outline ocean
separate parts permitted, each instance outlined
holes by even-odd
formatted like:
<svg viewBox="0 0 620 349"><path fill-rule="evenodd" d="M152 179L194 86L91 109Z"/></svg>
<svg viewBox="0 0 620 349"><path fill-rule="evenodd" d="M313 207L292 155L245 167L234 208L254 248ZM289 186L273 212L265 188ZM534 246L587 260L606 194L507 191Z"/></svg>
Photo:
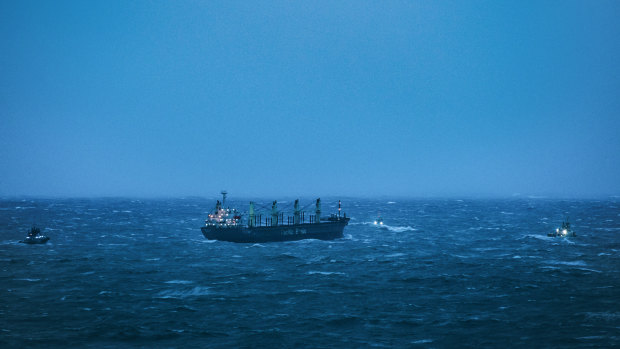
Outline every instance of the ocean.
<svg viewBox="0 0 620 349"><path fill-rule="evenodd" d="M342 239L330 241L311 240L255 244L239 244L206 240L199 231L216 198L142 199L5 199L0 200L0 348L46 347L191 347L346 348L371 347L611 347L620 345L620 198L602 200L502 199L366 199L342 198L343 210L351 220ZM20 245L32 223L38 224L51 239L46 245ZM546 237L568 216L578 236L570 238ZM323 199L323 213L336 212L338 198ZM233 201L228 204L247 211L247 200ZM385 220L383 228L372 224L379 215ZM280 201L282 207L293 203Z"/></svg>

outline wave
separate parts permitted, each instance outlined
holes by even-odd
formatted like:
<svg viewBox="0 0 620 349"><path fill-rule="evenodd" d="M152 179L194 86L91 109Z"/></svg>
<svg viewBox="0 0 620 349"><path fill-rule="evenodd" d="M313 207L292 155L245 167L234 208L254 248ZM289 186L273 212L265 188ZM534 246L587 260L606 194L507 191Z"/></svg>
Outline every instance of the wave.
<svg viewBox="0 0 620 349"><path fill-rule="evenodd" d="M382 226L390 231L398 233L400 233L408 231L415 231L416 229L410 226L396 226L382 225Z"/></svg>
<svg viewBox="0 0 620 349"><path fill-rule="evenodd" d="M528 235L525 235L521 238L518 239L529 238L534 238L546 241L554 241L557 239L553 237L549 237L545 235L530 234L526 234Z"/></svg>
<svg viewBox="0 0 620 349"><path fill-rule="evenodd" d="M407 231L414 231L418 230L410 226L391 226L386 224L378 225L373 222L375 221L372 222L371 222L350 223L350 225L371 225L380 228L384 228L390 231L399 233Z"/></svg>
<svg viewBox="0 0 620 349"><path fill-rule="evenodd" d="M564 261L550 260L545 263L556 265L560 265L577 266L587 266L587 264L583 261Z"/></svg>
<svg viewBox="0 0 620 349"><path fill-rule="evenodd" d="M384 256L390 258L395 257L401 257L407 255L403 253L394 253L392 254L386 255Z"/></svg>
<svg viewBox="0 0 620 349"><path fill-rule="evenodd" d="M313 275L317 274L322 275L345 275L345 273L339 272L334 272L316 271L310 271L305 274L309 275Z"/></svg>
<svg viewBox="0 0 620 349"><path fill-rule="evenodd" d="M619 319L620 319L620 312L613 312L615 313L609 312L588 312L584 314L587 316L585 317L592 319L601 319L607 321L615 321Z"/></svg>
<svg viewBox="0 0 620 349"><path fill-rule="evenodd" d="M358 239L354 239L352 235L350 234L344 234L344 235L343 239L346 240L359 241Z"/></svg>
<svg viewBox="0 0 620 349"><path fill-rule="evenodd" d="M586 268L576 268L579 270L585 271L598 273L602 273L603 272L598 270Z"/></svg>
<svg viewBox="0 0 620 349"><path fill-rule="evenodd" d="M156 295L155 298L169 299L171 298L180 299L192 297L197 297L204 296L212 294L209 287L203 287L197 286L193 288L186 290L171 290L163 291Z"/></svg>
<svg viewBox="0 0 620 349"><path fill-rule="evenodd" d="M414 231L418 230L410 226L392 226L385 224L381 225L375 224L373 220L372 222L349 223L349 225L369 225L374 226L380 228L384 228L394 232Z"/></svg>
<svg viewBox="0 0 620 349"><path fill-rule="evenodd" d="M21 244L18 241L14 240L6 240L1 242L0 241L0 245L16 245Z"/></svg>
<svg viewBox="0 0 620 349"><path fill-rule="evenodd" d="M172 281L167 281L164 283L169 284L189 284L193 283L193 281L183 280L170 280Z"/></svg>

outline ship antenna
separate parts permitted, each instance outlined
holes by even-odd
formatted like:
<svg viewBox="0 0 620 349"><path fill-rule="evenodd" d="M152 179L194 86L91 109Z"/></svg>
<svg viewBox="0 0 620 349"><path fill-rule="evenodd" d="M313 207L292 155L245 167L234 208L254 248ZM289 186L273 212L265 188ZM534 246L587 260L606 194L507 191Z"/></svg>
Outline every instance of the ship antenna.
<svg viewBox="0 0 620 349"><path fill-rule="evenodd" d="M339 199L338 204L338 215L340 218L341 208L341 202Z"/></svg>
<svg viewBox="0 0 620 349"><path fill-rule="evenodd" d="M225 205L225 202L227 194L227 191L226 190L222 190L221 193L223 197L222 203L222 207L226 206Z"/></svg>

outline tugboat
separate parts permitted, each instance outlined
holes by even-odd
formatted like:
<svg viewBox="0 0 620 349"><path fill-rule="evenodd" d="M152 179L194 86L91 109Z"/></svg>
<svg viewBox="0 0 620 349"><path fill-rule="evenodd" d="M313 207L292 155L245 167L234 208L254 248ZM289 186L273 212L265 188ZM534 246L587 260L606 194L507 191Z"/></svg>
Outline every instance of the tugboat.
<svg viewBox="0 0 620 349"><path fill-rule="evenodd" d="M221 203L218 199L214 209L208 216L201 230L206 239L242 243L252 243L290 241L308 239L332 240L343 237L343 230L350 220L345 213L341 217L341 202L338 203L338 214L332 214L328 217L321 217L321 199L317 199L315 205L315 214L306 216L305 212L299 207L299 200L295 200L293 216L288 216L284 220L284 213L278 210L277 201L273 201L270 214L263 219L263 215L256 212L254 202L249 202L249 212L246 219L237 209L224 208L227 192L222 190L223 199Z"/></svg>
<svg viewBox="0 0 620 349"><path fill-rule="evenodd" d="M561 226L560 228L556 228L556 232L548 233L547 236L552 237L576 237L576 233L572 230L571 229L570 224L567 219L566 223L563 221Z"/></svg>
<svg viewBox="0 0 620 349"><path fill-rule="evenodd" d="M20 241L20 243L31 244L42 244L46 243L49 239L50 238L44 235L40 235L41 232L39 228L33 225L30 230L26 238L25 239Z"/></svg>

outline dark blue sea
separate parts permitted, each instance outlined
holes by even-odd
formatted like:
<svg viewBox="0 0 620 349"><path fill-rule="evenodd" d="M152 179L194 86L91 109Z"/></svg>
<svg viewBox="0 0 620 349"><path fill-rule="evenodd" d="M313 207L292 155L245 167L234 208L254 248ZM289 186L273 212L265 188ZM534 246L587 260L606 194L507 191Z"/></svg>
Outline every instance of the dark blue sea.
<svg viewBox="0 0 620 349"><path fill-rule="evenodd" d="M343 209L352 219L342 240L249 244L207 241L199 230L216 199L188 198L152 200L112 199L4 199L0 201L0 348L44 347L296 347L327 348L348 347L605 347L620 346L620 199L596 200L508 199L502 200L425 199L421 200L343 199ZM45 245L20 245L32 223L42 226L51 240ZM568 216L578 236L569 239L546 237ZM323 200L323 212L336 211L337 198ZM229 201L230 205L247 211L247 200ZM386 225L380 228L371 223L380 214Z"/></svg>

